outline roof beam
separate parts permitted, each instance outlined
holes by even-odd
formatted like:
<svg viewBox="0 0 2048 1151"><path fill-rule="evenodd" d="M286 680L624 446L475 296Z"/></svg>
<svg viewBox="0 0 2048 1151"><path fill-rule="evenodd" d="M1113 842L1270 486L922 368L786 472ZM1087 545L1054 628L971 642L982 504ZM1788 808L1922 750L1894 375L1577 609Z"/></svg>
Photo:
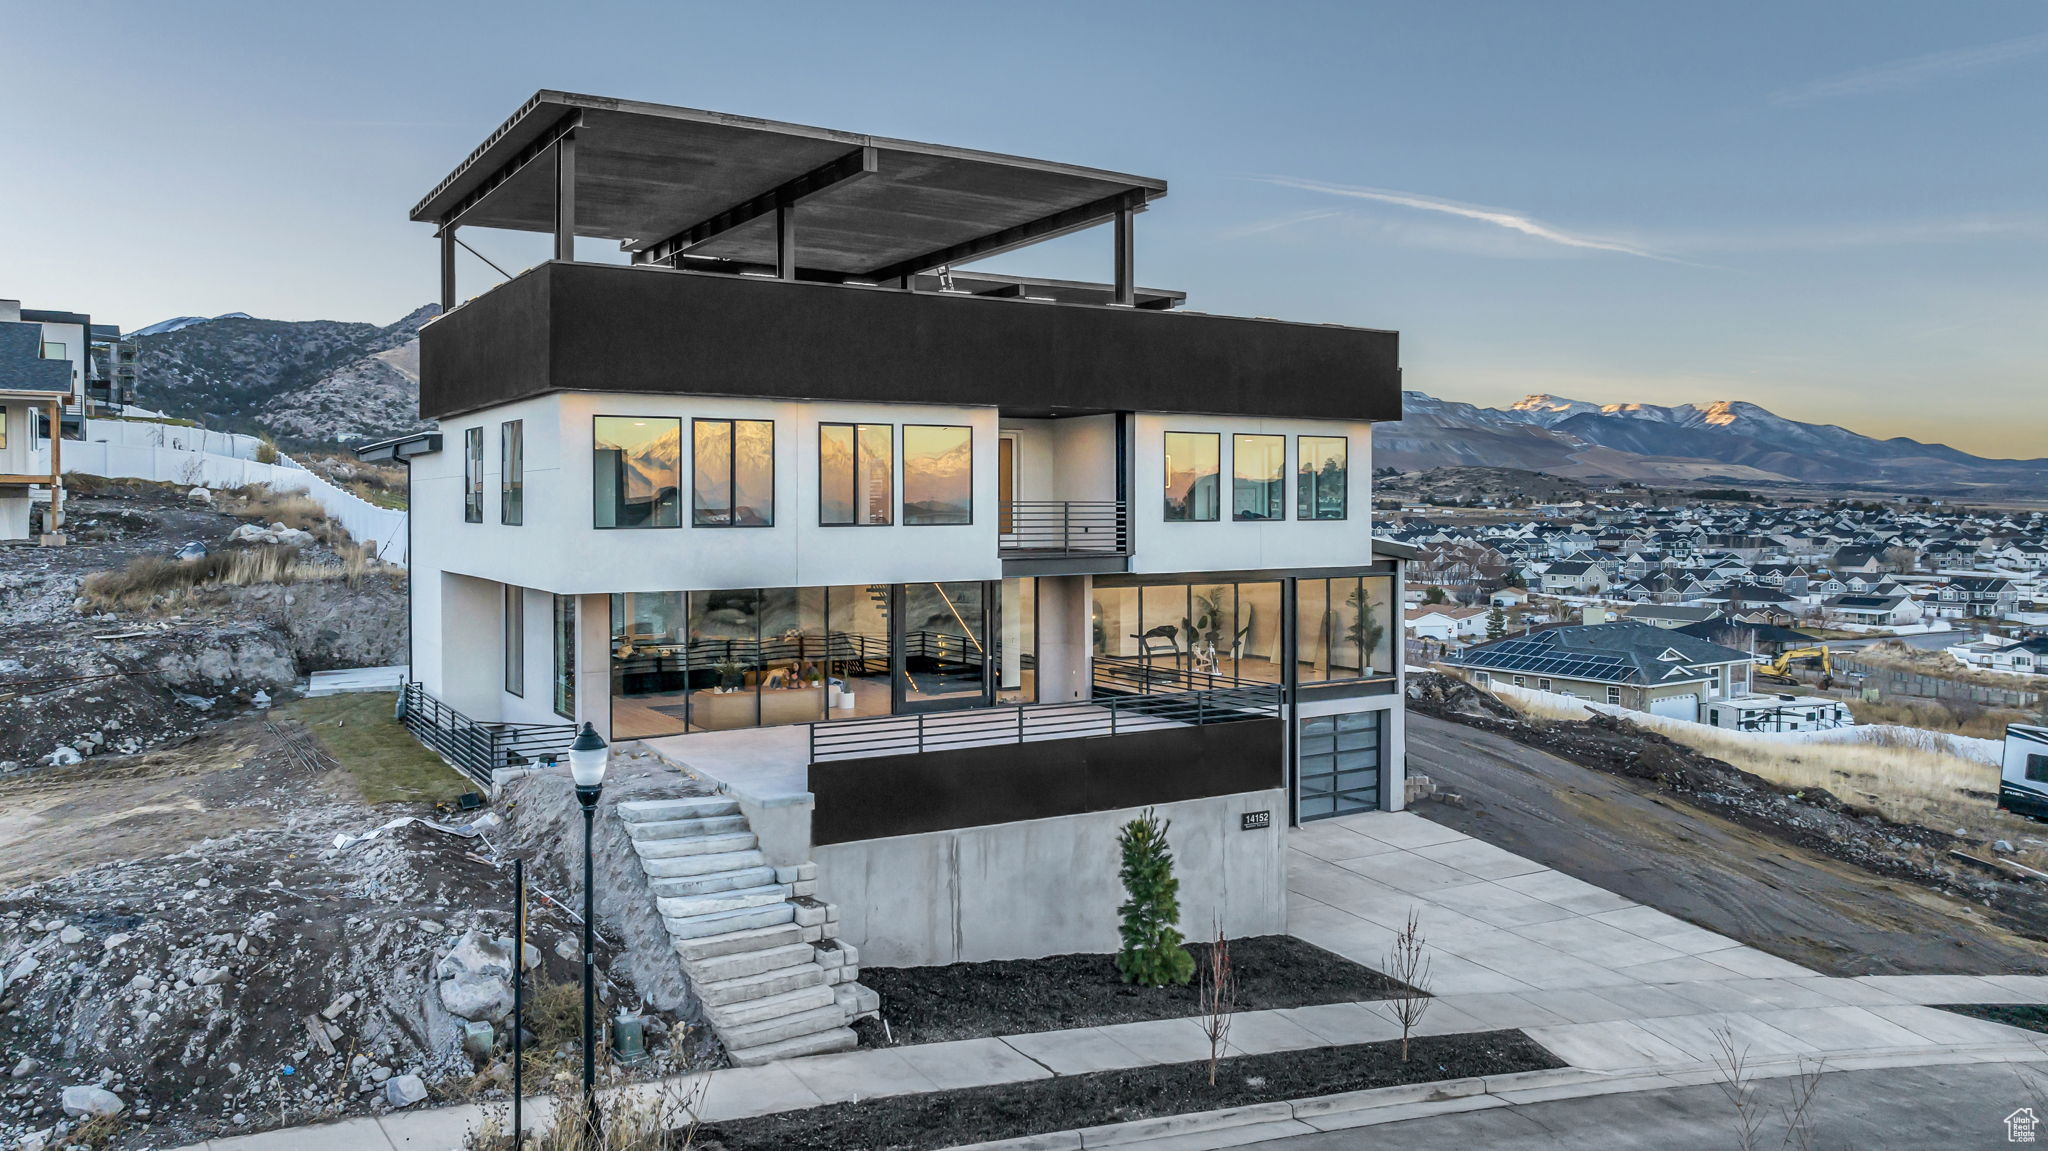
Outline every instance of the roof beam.
<svg viewBox="0 0 2048 1151"><path fill-rule="evenodd" d="M878 150L872 146L862 146L698 223L639 249L634 256L635 263L667 263L683 252L753 220L788 207L837 185L873 174L878 170ZM639 241L631 241L621 246L630 250Z"/></svg>
<svg viewBox="0 0 2048 1151"><path fill-rule="evenodd" d="M484 179L435 222L442 230L457 222L463 214L477 206L490 194L502 186L530 164L549 154L553 146L578 127L581 120L581 112L572 112L565 115L517 154Z"/></svg>
<svg viewBox="0 0 2048 1151"><path fill-rule="evenodd" d="M865 275L880 281L923 272L939 266L968 262L1083 229L1113 218L1121 211L1143 211L1146 195L1141 189L1120 192L973 240L967 241L869 271Z"/></svg>

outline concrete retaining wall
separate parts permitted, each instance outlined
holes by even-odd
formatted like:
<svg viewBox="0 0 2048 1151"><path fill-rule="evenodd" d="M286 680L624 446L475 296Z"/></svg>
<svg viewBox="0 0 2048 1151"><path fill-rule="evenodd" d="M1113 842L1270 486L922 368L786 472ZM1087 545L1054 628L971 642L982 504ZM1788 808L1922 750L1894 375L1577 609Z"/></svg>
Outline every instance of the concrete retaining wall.
<svg viewBox="0 0 2048 1151"><path fill-rule="evenodd" d="M817 847L821 898L840 906L842 938L859 946L864 965L916 966L1116 950L1121 890L1117 832L1139 809L1082 814ZM1233 939L1286 930L1285 791L1275 789L1158 805L1157 812L1172 823L1168 835L1180 888L1183 932L1192 940L1207 939L1218 922ZM1255 811L1271 812L1269 827L1241 831L1241 815Z"/></svg>

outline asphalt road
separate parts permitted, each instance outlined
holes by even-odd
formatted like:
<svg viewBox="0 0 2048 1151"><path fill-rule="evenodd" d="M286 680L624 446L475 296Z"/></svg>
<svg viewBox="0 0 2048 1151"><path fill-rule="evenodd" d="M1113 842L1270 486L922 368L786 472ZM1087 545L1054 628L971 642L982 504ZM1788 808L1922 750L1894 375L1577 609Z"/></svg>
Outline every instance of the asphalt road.
<svg viewBox="0 0 2048 1151"><path fill-rule="evenodd" d="M1831 975L2048 973L2048 948L1996 928L1974 905L1789 846L1669 797L1644 783L1592 771L1499 735L1409 712L1407 722L1408 770L1429 776L1460 801L1434 799L1415 804L1416 813L1609 890L1797 963Z"/></svg>
<svg viewBox="0 0 2048 1151"><path fill-rule="evenodd" d="M2009 1147L2006 1117L2027 1106L2048 1126L2048 1064L1975 1064L1822 1074L1808 1110L1811 1144L1785 1140L1786 1125L1780 1114L1794 1080L1757 1080L1752 1094L1767 1114L1752 1146L1878 1149L1889 1151L1956 1151ZM1721 1084L1569 1099L1424 1118L1355 1130L1282 1138L1253 1145L1271 1151L1351 1151L1366 1147L1398 1148L1402 1151L1717 1151L1746 1146L1738 1136L1735 1111Z"/></svg>

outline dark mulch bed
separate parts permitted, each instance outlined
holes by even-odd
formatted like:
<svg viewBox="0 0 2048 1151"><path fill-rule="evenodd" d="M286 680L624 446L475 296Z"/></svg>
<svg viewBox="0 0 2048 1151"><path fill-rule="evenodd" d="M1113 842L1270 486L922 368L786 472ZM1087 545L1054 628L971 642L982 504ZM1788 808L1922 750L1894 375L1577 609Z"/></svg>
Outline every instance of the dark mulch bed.
<svg viewBox="0 0 2048 1151"><path fill-rule="evenodd" d="M1215 1087L1208 1085L1206 1062L1196 1062L1111 1071L833 1105L707 1126L696 1133L696 1151L917 1151L1120 1122L1406 1084L1555 1068L1565 1065L1518 1030L1419 1038L1412 1041L1409 1062L1401 1062L1399 1041L1235 1057L1221 1061Z"/></svg>
<svg viewBox="0 0 2048 1151"><path fill-rule="evenodd" d="M2048 1005L2018 1004L1964 1004L1960 1005L1937 1005L1940 1009L1975 1018L2037 1032L2048 1033Z"/></svg>
<svg viewBox="0 0 2048 1151"><path fill-rule="evenodd" d="M911 968L862 968L859 981L878 992L889 1030L870 1020L856 1025L864 1045L922 1043L1201 1015L1196 982L1183 987L1145 988L1123 983L1110 954L1070 954L1030 960L1010 960ZM1290 936L1276 935L1230 941L1230 958L1239 986L1238 1010L1250 1011L1388 998L1403 988L1397 981ZM1199 971L1206 966L1209 944L1189 944Z"/></svg>

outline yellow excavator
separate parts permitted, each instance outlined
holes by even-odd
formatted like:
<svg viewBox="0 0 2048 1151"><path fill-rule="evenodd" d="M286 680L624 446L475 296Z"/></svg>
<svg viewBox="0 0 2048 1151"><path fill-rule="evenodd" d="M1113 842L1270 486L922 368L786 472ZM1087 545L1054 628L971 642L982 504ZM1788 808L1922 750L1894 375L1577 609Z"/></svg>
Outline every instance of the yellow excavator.
<svg viewBox="0 0 2048 1151"><path fill-rule="evenodd" d="M1831 651L1827 646L1809 647L1787 649L1769 662L1760 664L1755 669L1755 674L1789 682L1797 682L1790 669L1796 661L1815 660L1826 679L1831 680L1833 671Z"/></svg>

